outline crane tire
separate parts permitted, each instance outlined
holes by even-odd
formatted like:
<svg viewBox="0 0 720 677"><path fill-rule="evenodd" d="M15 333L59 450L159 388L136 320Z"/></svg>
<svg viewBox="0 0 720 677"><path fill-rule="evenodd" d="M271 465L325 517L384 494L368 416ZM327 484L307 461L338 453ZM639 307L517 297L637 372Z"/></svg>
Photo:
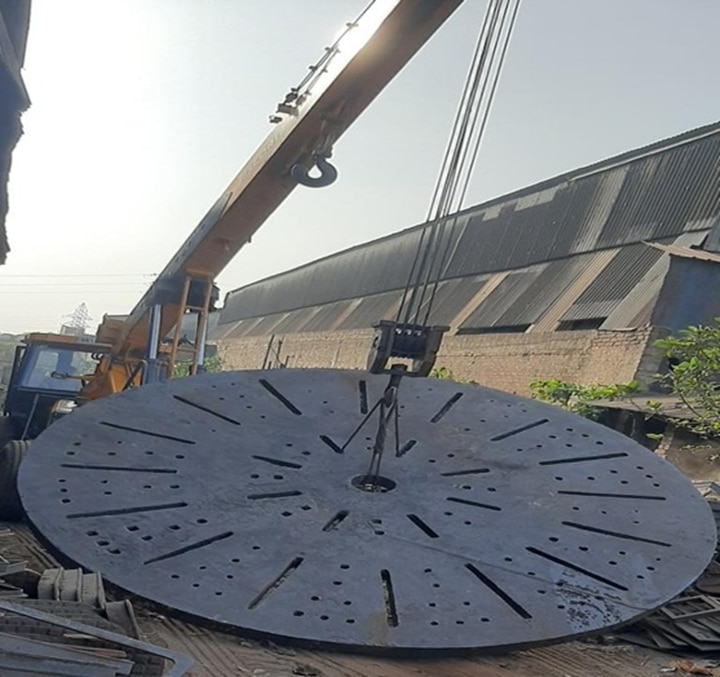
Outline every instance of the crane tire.
<svg viewBox="0 0 720 677"><path fill-rule="evenodd" d="M13 421L8 417L0 416L0 450L9 442L15 438L15 431Z"/></svg>
<svg viewBox="0 0 720 677"><path fill-rule="evenodd" d="M28 441L10 440L0 450L0 520L11 522L23 519L24 513L17 489L17 480L18 470L23 457L29 445Z"/></svg>

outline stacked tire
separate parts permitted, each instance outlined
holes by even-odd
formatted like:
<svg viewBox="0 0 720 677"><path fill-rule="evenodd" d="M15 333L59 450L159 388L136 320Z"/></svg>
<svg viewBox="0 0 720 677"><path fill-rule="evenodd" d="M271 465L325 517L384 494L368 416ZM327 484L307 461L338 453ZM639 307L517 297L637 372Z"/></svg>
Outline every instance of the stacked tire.
<svg viewBox="0 0 720 677"><path fill-rule="evenodd" d="M29 441L9 440L0 449L0 521L20 521L24 515L17 488L17 480L18 470L23 457L29 445Z"/></svg>

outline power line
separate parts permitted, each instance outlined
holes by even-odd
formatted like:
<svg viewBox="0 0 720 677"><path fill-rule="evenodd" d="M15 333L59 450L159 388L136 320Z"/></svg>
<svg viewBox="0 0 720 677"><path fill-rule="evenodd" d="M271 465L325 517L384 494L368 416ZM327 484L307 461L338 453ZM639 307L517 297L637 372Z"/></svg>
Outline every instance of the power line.
<svg viewBox="0 0 720 677"><path fill-rule="evenodd" d="M158 273L137 273L115 274L4 274L0 273L0 279L9 278L67 278L106 278L111 277L115 278L119 277L126 278L149 277L157 277Z"/></svg>

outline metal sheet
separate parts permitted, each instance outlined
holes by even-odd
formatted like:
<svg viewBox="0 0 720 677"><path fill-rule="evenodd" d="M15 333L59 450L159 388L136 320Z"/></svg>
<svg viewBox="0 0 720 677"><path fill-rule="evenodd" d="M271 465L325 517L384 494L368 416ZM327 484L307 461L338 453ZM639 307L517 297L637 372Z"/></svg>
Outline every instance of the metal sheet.
<svg viewBox="0 0 720 677"><path fill-rule="evenodd" d="M368 466L375 427L368 427L341 452L337 451L384 389L386 378L355 371L280 370L207 375L156 384L87 405L49 428L34 443L20 469L19 490L30 520L50 543L68 557L123 588L178 611L260 635L369 650L432 651L526 646L599 630L628 621L676 596L700 574L715 549L715 524L708 507L689 482L667 463L622 435L553 407L491 390L431 379L406 379L401 386L400 437L404 455L385 454L381 470L389 490L378 494L357 487Z"/></svg>
<svg viewBox="0 0 720 677"><path fill-rule="evenodd" d="M172 667L165 673L165 677L181 677L193 666L194 661L183 654L119 634L109 630L48 613L24 604L0 602L0 612L8 613L46 623L52 626L61 627L74 633L104 640L125 647L157 656L172 662Z"/></svg>
<svg viewBox="0 0 720 677"><path fill-rule="evenodd" d="M650 324L653 310L669 269L670 263L669 256L660 256L628 294L614 308L600 328L609 330L640 327ZM666 245L655 243L648 245L666 253L669 246L673 251L686 251L691 252L700 251L700 257L704 252L698 250L686 249L680 245L686 246L700 243L705 237L707 231L692 231L681 235L676 239L673 245Z"/></svg>
<svg viewBox="0 0 720 677"><path fill-rule="evenodd" d="M587 269L594 254L585 254L551 262L515 300L497 321L499 326L507 326L533 324L555 303L563 292L571 286L583 271Z"/></svg>
<svg viewBox="0 0 720 677"><path fill-rule="evenodd" d="M563 321L580 320L607 317L632 290L660 257L661 253L641 243L623 248L562 317Z"/></svg>
<svg viewBox="0 0 720 677"><path fill-rule="evenodd" d="M402 291L394 291L364 298L336 328L341 330L350 329L357 329L371 327L382 319L394 319L401 297ZM320 330L328 330L333 325L329 324L320 328Z"/></svg>
<svg viewBox="0 0 720 677"><path fill-rule="evenodd" d="M461 326L460 331L464 332L468 330L485 328L501 325L500 318L502 318L508 308L532 286L542 271L537 269L532 271L514 272L509 274L497 287L470 315Z"/></svg>

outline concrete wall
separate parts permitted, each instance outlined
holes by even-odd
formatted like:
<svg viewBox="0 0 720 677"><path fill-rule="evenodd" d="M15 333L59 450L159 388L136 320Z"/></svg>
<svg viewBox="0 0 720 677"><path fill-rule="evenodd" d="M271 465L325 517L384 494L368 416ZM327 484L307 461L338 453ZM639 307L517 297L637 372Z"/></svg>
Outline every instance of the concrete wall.
<svg viewBox="0 0 720 677"><path fill-rule="evenodd" d="M641 368L652 376L658 367L642 363L646 348L652 340L652 333L648 328L625 332L594 331L448 336L444 339L436 366L448 368L456 378L475 381L494 388L525 395L529 393L529 383L535 379L555 378L578 383L618 383L632 380ZM337 332L295 334L284 336L280 358L291 368L323 367L364 369L373 332L368 330ZM225 369L260 369L267 350L269 336L220 341L218 350L225 360Z"/></svg>

